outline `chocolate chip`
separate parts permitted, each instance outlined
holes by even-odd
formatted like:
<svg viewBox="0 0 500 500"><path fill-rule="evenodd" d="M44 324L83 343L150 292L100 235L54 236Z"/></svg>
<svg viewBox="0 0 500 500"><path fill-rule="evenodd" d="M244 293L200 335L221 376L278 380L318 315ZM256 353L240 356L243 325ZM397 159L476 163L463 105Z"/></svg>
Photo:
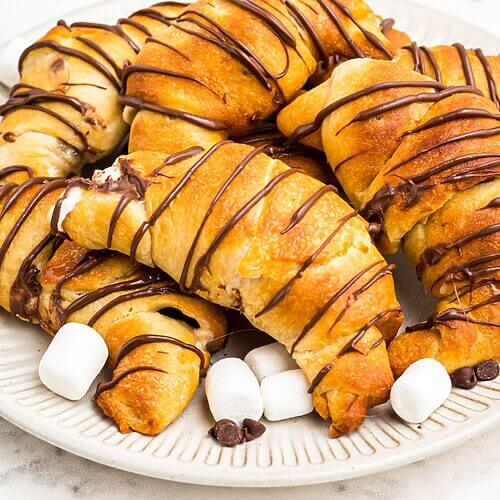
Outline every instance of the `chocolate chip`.
<svg viewBox="0 0 500 500"><path fill-rule="evenodd" d="M496 378L499 374L499 366L497 362L491 359L482 363L475 367L475 372L477 379L483 381L492 380Z"/></svg>
<svg viewBox="0 0 500 500"><path fill-rule="evenodd" d="M214 426L208 431L221 445L231 447L240 444L244 442L244 437L242 429L234 422L228 419L223 419L216 422Z"/></svg>
<svg viewBox="0 0 500 500"><path fill-rule="evenodd" d="M466 389L472 389L477 383L477 378L473 368L471 367L463 367L454 372L451 376L452 382L455 387Z"/></svg>
<svg viewBox="0 0 500 500"><path fill-rule="evenodd" d="M258 421L249 418L243 419L243 433L246 441L251 441L263 435L266 430L266 426Z"/></svg>

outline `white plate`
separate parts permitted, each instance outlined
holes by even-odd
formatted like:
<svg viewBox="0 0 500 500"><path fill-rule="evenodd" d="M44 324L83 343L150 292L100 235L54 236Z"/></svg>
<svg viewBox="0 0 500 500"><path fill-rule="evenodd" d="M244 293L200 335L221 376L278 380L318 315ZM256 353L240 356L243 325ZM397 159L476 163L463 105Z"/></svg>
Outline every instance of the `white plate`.
<svg viewBox="0 0 500 500"><path fill-rule="evenodd" d="M89 396L77 403L64 400L42 387L37 375L38 360L48 344L48 337L36 328L10 319L5 313L0 313L0 415L33 435L77 455L118 468L146 475L184 482L224 486L278 486L311 484L365 475L403 465L439 453L495 426L500 422L500 380L482 383L471 391L454 390L449 400L422 425L408 425L398 420L387 406L375 408L360 429L350 435L334 440L327 439L327 425L314 415L279 423L269 423L267 433L256 441L233 448L221 448L205 433L212 423L201 388L182 416L158 437L147 437L136 433L120 434L112 423L104 418ZM458 41L497 52L500 44L497 39L460 21L399 0L372 1L378 12L398 18L398 25L412 33L422 43L433 44ZM399 295L409 323L425 318L432 308L432 299L424 295L410 268L402 258L397 258L399 267L396 277L399 287ZM65 17L69 20L112 20L145 4L143 0L109 0ZM235 335L229 343L227 353L240 356L261 339ZM24 34L32 40L48 29L47 25Z"/></svg>

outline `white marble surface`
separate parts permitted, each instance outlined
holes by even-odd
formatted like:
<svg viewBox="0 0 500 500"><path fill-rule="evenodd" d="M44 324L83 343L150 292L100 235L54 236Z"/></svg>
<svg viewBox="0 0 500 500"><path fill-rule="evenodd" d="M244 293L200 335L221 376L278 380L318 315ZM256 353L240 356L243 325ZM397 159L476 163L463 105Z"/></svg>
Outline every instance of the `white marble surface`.
<svg viewBox="0 0 500 500"><path fill-rule="evenodd" d="M221 499L237 497L241 500L262 497L265 493L272 498L289 499L310 498L363 499L412 499L435 498L446 499L495 498L500 490L500 427L460 447L430 459L374 476L324 485L274 490L247 489L236 492L232 489L199 487L166 482L112 469L72 455L32 437L0 418L0 498L12 500L33 498L54 500L70 498L97 499L160 498ZM90 0L0 0L2 15L0 19L0 44L14 35L46 20L56 17L63 17L65 12L94 3ZM412 0L450 13L498 35L498 20L500 16L500 0Z"/></svg>

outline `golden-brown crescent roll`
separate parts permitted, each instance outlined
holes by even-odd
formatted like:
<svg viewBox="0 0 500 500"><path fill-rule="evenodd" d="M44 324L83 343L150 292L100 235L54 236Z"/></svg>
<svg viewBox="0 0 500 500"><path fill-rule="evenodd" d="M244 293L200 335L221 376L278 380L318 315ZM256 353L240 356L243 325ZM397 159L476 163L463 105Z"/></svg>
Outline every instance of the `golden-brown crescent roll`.
<svg viewBox="0 0 500 500"><path fill-rule="evenodd" d="M320 65L326 72L332 58L372 57L390 59L394 55L389 42L382 33L377 18L362 0L244 0L201 0L190 5L155 38L156 42L146 44L134 64L126 68L124 75L126 94L121 101L126 107L125 118L131 125L130 151L158 151L174 153L192 146L207 147L230 136L244 134L265 120L284 104L296 96Z"/></svg>
<svg viewBox="0 0 500 500"><path fill-rule="evenodd" d="M422 357L437 357L451 373L461 367L500 357L499 262L499 216L500 182L498 178L500 162L500 116L494 102L484 96L477 87L461 85L450 87L415 72L396 62L358 60L345 63L335 69L330 80L298 98L279 114L278 127L293 140L299 140L324 149L331 166L350 199L372 222L372 229L382 229L379 242L384 250L393 251L400 245L415 266L423 283L439 300L437 313L425 323L409 328L410 332L397 338L390 346L391 364L397 376L412 362Z"/></svg>
<svg viewBox="0 0 500 500"><path fill-rule="evenodd" d="M395 297L391 275L392 267L386 264L371 242L365 223L330 187L246 145L224 142L204 151L192 150L175 158L152 152L138 152L119 159L107 180L98 172L93 183L69 189L80 191L81 199L64 220L64 229L74 241L89 248L104 249L111 226L114 233L112 249L131 255L145 264L158 266L174 277L185 291L195 292L212 302L241 311L254 325L285 345L310 380L317 410L322 417L332 419L332 436L352 430L359 426L369 408L387 399L393 381L384 347L394 336L401 322L401 312ZM116 213L122 194L112 186L120 185L118 178L132 175L140 179L145 187L144 201L132 200L117 220Z"/></svg>

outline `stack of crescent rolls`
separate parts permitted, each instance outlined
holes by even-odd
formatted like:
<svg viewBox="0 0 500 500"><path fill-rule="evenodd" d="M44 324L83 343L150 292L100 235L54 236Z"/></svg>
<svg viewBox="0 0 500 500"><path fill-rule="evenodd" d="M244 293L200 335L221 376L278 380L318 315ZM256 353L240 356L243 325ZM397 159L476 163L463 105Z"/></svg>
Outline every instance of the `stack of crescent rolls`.
<svg viewBox="0 0 500 500"><path fill-rule="evenodd" d="M358 428L370 408L387 400L393 381L414 359L437 357L450 371L499 356L495 209L498 205L498 90L499 60L461 46L422 48L376 16L362 0L203 0L186 5L168 1L139 11L112 27L93 23L59 24L46 37L26 50L19 61L22 79L1 111L5 118L0 125L0 232L3 243L0 264L2 306L24 319L39 323L52 334L67 320L96 327L108 344L113 378L96 393L97 403L123 430L157 434L183 411L208 365L208 348L219 345L227 327L220 306L240 311L255 326L283 344L307 376L317 413L329 420L332 438ZM414 332L394 338L403 319L392 281L393 266L386 263L371 239L375 236L383 252L403 247L425 284L440 300L437 314ZM99 165L92 178L62 179L97 161ZM343 200L331 183L326 159L352 205ZM109 162L131 127L127 154Z"/></svg>

